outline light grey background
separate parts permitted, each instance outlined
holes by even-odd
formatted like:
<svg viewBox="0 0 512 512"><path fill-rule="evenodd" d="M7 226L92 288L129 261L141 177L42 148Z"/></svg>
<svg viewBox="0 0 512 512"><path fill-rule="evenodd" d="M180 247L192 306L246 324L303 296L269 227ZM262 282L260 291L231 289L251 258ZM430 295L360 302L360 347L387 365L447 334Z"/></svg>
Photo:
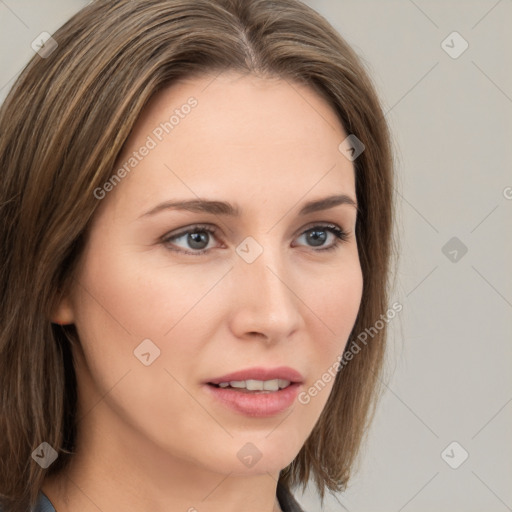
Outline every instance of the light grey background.
<svg viewBox="0 0 512 512"><path fill-rule="evenodd" d="M323 511L414 511L512 511L512 451L511 432L512 408L512 284L511 280L512 242L512 70L511 0L451 1L307 0L308 4L325 16L364 59L377 86L393 134L397 163L398 235L401 243L398 287L389 304L399 300L404 310L391 322L389 362L385 390L356 473L347 492L337 496L327 496ZM51 33L88 2L77 0L0 0L0 102L4 99L15 78L32 55L31 42L43 31ZM297 498L308 512L321 511L313 486ZM455 31L470 45L459 57L452 58L463 46ZM464 450L470 455L456 470L449 466L460 463ZM454 236L456 245L443 248Z"/></svg>

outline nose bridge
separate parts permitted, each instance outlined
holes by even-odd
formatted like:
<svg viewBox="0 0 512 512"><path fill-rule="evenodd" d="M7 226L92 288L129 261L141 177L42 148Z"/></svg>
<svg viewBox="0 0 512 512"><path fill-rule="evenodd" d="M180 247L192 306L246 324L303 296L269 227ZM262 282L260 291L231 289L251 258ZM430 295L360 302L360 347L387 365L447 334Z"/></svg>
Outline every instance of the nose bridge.
<svg viewBox="0 0 512 512"><path fill-rule="evenodd" d="M247 332L259 332L272 338L286 336L296 329L300 321L299 301L293 291L294 286L291 281L291 274L288 270L285 253L277 244L271 245L271 234L265 238L264 245L249 237L238 246L237 251L239 258L236 263L236 278L239 287L238 302L239 318L245 319L241 328Z"/></svg>

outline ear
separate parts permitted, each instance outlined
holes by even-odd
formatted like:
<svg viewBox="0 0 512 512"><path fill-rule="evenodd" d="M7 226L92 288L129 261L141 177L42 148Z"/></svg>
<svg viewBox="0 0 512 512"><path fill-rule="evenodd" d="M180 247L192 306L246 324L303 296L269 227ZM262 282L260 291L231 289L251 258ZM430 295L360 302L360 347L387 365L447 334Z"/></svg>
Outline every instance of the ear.
<svg viewBox="0 0 512 512"><path fill-rule="evenodd" d="M74 323L74 314L72 306L70 301L67 296L63 297L54 309L51 316L51 322L57 324L61 325L72 324Z"/></svg>

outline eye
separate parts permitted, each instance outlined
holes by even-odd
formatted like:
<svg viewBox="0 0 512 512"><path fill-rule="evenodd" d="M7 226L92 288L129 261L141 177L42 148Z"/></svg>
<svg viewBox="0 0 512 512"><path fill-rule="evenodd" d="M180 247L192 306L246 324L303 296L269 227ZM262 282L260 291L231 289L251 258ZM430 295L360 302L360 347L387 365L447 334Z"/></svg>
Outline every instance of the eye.
<svg viewBox="0 0 512 512"><path fill-rule="evenodd" d="M315 225L305 231L300 237L305 237L306 241L312 244L313 247L322 247L321 249L316 249L316 252L323 251L334 250L343 242L348 241L348 233L335 224L328 224L324 225ZM331 235L332 243L324 247L323 246L329 235Z"/></svg>
<svg viewBox="0 0 512 512"><path fill-rule="evenodd" d="M190 249L185 251L178 249L174 249L170 246L169 248L178 252L183 252L187 254L198 255L205 253L210 249L207 248L209 240L218 232L215 228L205 225L196 225L171 236L165 236L162 240L165 246L176 245L176 242L182 240L187 246L181 249ZM188 251L191 249L193 250L192 252Z"/></svg>
<svg viewBox="0 0 512 512"><path fill-rule="evenodd" d="M168 249L179 252L196 256L206 253L212 248L208 246L212 238L217 234L218 230L212 226L204 225L196 225L185 229L175 234L164 236L161 241ZM327 224L325 225L314 225L302 233L298 239L305 237L306 241L311 244L310 247L322 247L319 249L314 249L314 252L333 250L338 247L341 243L347 241L349 237L348 233L335 224ZM331 239L331 243L323 247L330 234ZM179 246L179 243L185 244L184 248ZM176 250L175 246L181 247Z"/></svg>

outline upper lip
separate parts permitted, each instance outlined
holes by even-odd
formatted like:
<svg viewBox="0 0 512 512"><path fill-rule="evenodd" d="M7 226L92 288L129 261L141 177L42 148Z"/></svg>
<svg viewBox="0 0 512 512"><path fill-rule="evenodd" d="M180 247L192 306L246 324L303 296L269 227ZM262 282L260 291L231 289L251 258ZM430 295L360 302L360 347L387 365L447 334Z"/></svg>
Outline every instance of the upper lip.
<svg viewBox="0 0 512 512"><path fill-rule="evenodd" d="M241 370L208 380L207 383L213 384L217 384L225 382L236 381L257 380L264 381L277 379L281 379L289 381L292 383L301 383L303 380L303 376L296 370L290 367L284 366L274 368L256 367Z"/></svg>

